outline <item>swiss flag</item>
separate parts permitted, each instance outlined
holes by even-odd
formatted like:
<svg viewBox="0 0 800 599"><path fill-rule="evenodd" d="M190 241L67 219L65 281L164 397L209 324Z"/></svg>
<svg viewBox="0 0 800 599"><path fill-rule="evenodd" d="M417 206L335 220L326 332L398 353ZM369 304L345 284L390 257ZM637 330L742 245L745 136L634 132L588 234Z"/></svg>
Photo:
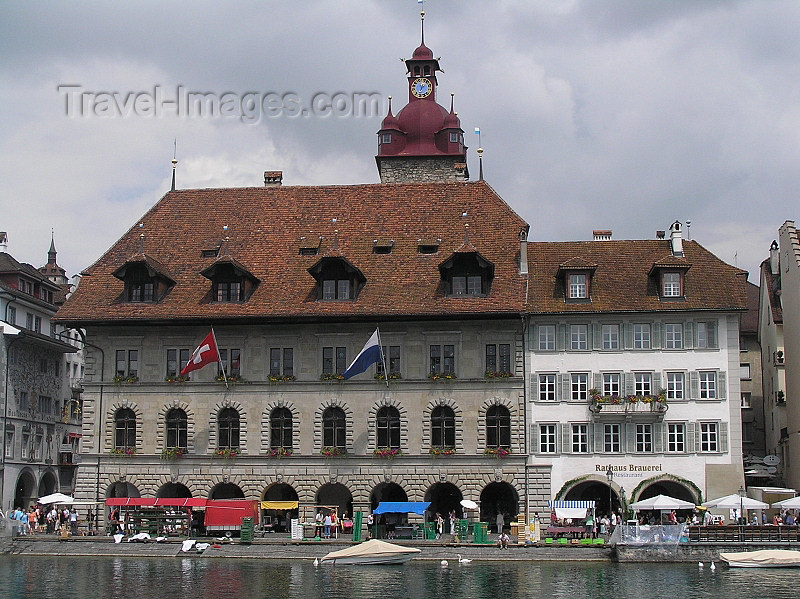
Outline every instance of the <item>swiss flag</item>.
<svg viewBox="0 0 800 599"><path fill-rule="evenodd" d="M193 353L190 358L185 367L181 370L180 375L184 376L191 372L199 369L209 364L220 362L218 350L213 331L207 335Z"/></svg>

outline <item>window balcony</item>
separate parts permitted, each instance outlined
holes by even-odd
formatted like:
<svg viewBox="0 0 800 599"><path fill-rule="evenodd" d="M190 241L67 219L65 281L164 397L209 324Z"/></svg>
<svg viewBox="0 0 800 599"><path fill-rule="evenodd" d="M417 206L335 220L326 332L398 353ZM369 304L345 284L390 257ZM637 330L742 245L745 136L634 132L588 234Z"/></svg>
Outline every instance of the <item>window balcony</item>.
<svg viewBox="0 0 800 599"><path fill-rule="evenodd" d="M589 409L593 414L595 420L617 420L621 418L646 422L662 421L668 408L664 394L660 393L656 396L601 396L593 393Z"/></svg>

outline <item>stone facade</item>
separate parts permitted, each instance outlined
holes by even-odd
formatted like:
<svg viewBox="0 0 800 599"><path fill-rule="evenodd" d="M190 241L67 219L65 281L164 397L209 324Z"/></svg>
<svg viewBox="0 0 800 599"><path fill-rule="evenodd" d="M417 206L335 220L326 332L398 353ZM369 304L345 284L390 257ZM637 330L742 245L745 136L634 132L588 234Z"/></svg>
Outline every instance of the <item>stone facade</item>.
<svg viewBox="0 0 800 599"><path fill-rule="evenodd" d="M192 373L190 382L165 382L166 348L191 347L205 334L200 330L180 330L175 327L122 327L90 330L84 397L82 459L76 492L79 498L103 501L117 482L124 482L142 496L158 496L169 482L184 485L194 497L213 497L219 484L235 484L247 499L264 499L269 488L277 484L290 485L303 506L321 501L320 490L329 484L342 485L351 497L352 509L369 510L377 486L395 482L411 501L431 500L435 485L448 483L464 498L481 503L485 489L498 482L521 511L526 505L522 336L518 321L488 322L395 323L380 331L385 345L401 344L402 380L373 380L375 367L349 382L320 381L321 345L329 343L347 347L348 356L354 356L370 331L343 326L217 327L216 334L220 347L239 347L242 351L242 380L226 388L213 365ZM392 458L376 457L376 411L383 406L394 406L400 414L400 455ZM493 406L504 406L510 414L510 456L486 455L486 413ZM455 455L431 455L431 411L442 404L455 412ZM329 406L341 407L346 416L346 456L323 457L322 413ZM441 338L455 343L458 378L448 381L427 379L428 345ZM187 454L175 459L162 459L165 442L165 413L174 406L184 410L187 417ZM240 417L239 456L224 458L214 454L218 446L217 415L222 408L235 407ZM270 457L270 413L276 408L288 408L292 415L292 456ZM512 377L487 380L484 376L486 343L507 342L512 348ZM270 346L293 347L296 380L269 383L268 354ZM134 455L115 455L115 415L120 408L132 409L136 419ZM138 381L114 384L111 359L118 349L140 351ZM495 509L496 497L491 494L490 513Z"/></svg>
<svg viewBox="0 0 800 599"><path fill-rule="evenodd" d="M379 162L379 171L381 183L431 182L444 181L462 181L466 179L465 172L465 164L462 157L454 156L417 156L413 157L400 156L396 157L382 157Z"/></svg>

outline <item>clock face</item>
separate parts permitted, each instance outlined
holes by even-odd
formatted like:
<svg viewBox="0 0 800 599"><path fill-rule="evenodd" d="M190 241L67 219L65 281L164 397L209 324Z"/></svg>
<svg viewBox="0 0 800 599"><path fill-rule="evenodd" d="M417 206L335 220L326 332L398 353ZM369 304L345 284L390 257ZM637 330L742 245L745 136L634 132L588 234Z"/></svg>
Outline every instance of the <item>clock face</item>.
<svg viewBox="0 0 800 599"><path fill-rule="evenodd" d="M432 90L432 85L429 79L425 78L417 78L412 82L411 91L414 96L418 98L424 98L431 94Z"/></svg>

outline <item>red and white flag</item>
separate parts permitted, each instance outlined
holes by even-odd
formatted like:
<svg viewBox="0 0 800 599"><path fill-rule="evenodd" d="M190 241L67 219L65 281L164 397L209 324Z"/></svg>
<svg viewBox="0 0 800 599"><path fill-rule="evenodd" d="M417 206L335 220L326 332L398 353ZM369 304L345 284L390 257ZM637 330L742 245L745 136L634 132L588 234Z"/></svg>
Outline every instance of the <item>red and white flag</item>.
<svg viewBox="0 0 800 599"><path fill-rule="evenodd" d="M184 376L193 371L200 369L209 364L221 362L214 334L213 331L206 336L190 357L185 367L181 370L180 375Z"/></svg>

